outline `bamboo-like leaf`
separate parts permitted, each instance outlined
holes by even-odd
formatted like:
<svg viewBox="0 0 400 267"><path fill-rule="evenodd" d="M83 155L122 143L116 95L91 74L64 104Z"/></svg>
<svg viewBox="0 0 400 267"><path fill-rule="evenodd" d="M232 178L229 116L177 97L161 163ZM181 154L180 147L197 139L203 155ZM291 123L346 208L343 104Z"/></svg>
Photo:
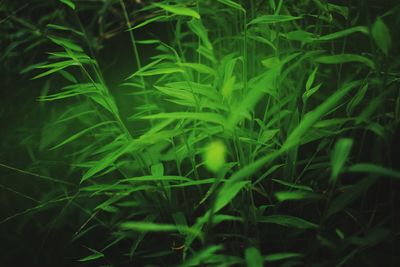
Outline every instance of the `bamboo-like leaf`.
<svg viewBox="0 0 400 267"><path fill-rule="evenodd" d="M274 194L276 198L279 202L296 200L300 200L317 199L320 197L319 195L308 191L297 190L295 191L283 191L275 192Z"/></svg>
<svg viewBox="0 0 400 267"><path fill-rule="evenodd" d="M169 113L157 113L159 114L148 115L141 118L144 119L176 119L174 120L181 119L196 120L208 122L218 124L224 126L226 125L226 121L224 117L216 113L206 112L199 113L189 112L173 112Z"/></svg>
<svg viewBox="0 0 400 267"><path fill-rule="evenodd" d="M241 181L243 182L231 183L225 183L224 185L221 189L215 202L214 212L218 212L220 210L225 206L232 201L232 199L249 183L245 181Z"/></svg>
<svg viewBox="0 0 400 267"><path fill-rule="evenodd" d="M328 218L334 214L341 211L367 191L371 185L375 183L377 180L377 178L370 176L369 176L355 184L350 187L347 188L345 192L336 197L330 204L326 210L325 214L325 218Z"/></svg>
<svg viewBox="0 0 400 267"><path fill-rule="evenodd" d="M287 139L283 145L281 149L282 151L286 151L290 148L299 144L304 134L323 116L330 110L349 92L361 82L355 81L344 85L338 90L328 98L320 105L312 111L306 114L302 120L296 128L292 131Z"/></svg>
<svg viewBox="0 0 400 267"><path fill-rule="evenodd" d="M264 265L264 259L258 249L254 247L250 247L245 250L245 256L247 267L263 267Z"/></svg>
<svg viewBox="0 0 400 267"><path fill-rule="evenodd" d="M353 140L349 138L341 138L343 139L339 139L335 145L331 158L332 170L331 175L330 182L334 184L342 170L344 165L347 160L350 153L353 142Z"/></svg>
<svg viewBox="0 0 400 267"><path fill-rule="evenodd" d="M202 235L201 231L197 231L193 228L183 226L179 225L167 224L163 224L150 222L140 221L129 221L121 224L120 227L123 230L130 230L140 232L183 232L186 234Z"/></svg>
<svg viewBox="0 0 400 267"><path fill-rule="evenodd" d="M72 9L75 10L75 5L73 1L71 0L58 0L68 6Z"/></svg>
<svg viewBox="0 0 400 267"><path fill-rule="evenodd" d="M246 11L240 4L232 0L216 0L219 2L223 4L233 8L241 11L245 13Z"/></svg>
<svg viewBox="0 0 400 267"><path fill-rule="evenodd" d="M288 252L281 252L279 253L269 254L265 256L265 260L268 261L275 261L284 260L288 259L295 258L303 257L304 255L300 253Z"/></svg>
<svg viewBox="0 0 400 267"><path fill-rule="evenodd" d="M83 130L71 136L59 144L49 149L52 150L58 148L72 142L80 137L96 128L106 125L111 124L117 123L113 121L105 121L107 122L102 122L90 127Z"/></svg>
<svg viewBox="0 0 400 267"><path fill-rule="evenodd" d="M340 54L338 55L334 55L322 56L318 57L315 61L319 63L328 64L340 64L353 62L357 62L362 63L374 70L375 66L375 65L373 61L366 57L354 54Z"/></svg>
<svg viewBox="0 0 400 267"><path fill-rule="evenodd" d="M216 74L214 70L206 65L197 63L179 63L178 65L181 67L189 68L194 70L200 73L207 74L215 76Z"/></svg>
<svg viewBox="0 0 400 267"><path fill-rule="evenodd" d="M156 16L148 19L128 29L128 31L134 30L140 28L141 28L153 22L162 21L163 21L171 17L171 16L162 15L160 16ZM158 43L160 42L158 41L157 41Z"/></svg>
<svg viewBox="0 0 400 267"><path fill-rule="evenodd" d="M207 30L202 23L201 20L192 19L192 20L187 23L190 29L200 38L203 43L203 44L207 49L212 50L213 48L208 36Z"/></svg>
<svg viewBox="0 0 400 267"><path fill-rule="evenodd" d="M211 257L217 252L223 249L224 248L220 245L215 245L207 247L206 248L202 250L195 253L192 257L187 260L181 265L180 264L181 267L198 266L205 262L205 261Z"/></svg>
<svg viewBox="0 0 400 267"><path fill-rule="evenodd" d="M247 26L253 25L256 24L270 24L287 22L297 20L302 18L288 15L264 15L262 16L257 17L248 23Z"/></svg>
<svg viewBox="0 0 400 267"><path fill-rule="evenodd" d="M364 26L358 26L350 28L341 31L335 32L331 34L324 35L317 38L316 39L316 40L321 41L329 41L344 37L357 32L362 33L368 35L369 33L368 28Z"/></svg>
<svg viewBox="0 0 400 267"><path fill-rule="evenodd" d="M83 52L83 49L79 46L70 41L70 40L59 37L54 36L48 37L48 38L56 44L70 50L78 52Z"/></svg>
<svg viewBox="0 0 400 267"><path fill-rule="evenodd" d="M52 23L48 24L47 23L47 27L52 29L64 31L69 31L74 33L80 36L84 36L85 35L81 32L76 30L69 27L64 26L55 24L50 24Z"/></svg>
<svg viewBox="0 0 400 267"><path fill-rule="evenodd" d="M315 229L319 227L318 225L301 218L287 215L270 215L272 216L268 216L260 217L258 220L259 223L268 223L275 224L291 228L306 229Z"/></svg>
<svg viewBox="0 0 400 267"><path fill-rule="evenodd" d="M303 185L298 184L294 184L290 182L282 180L274 179L271 180L273 181L283 185L287 186L287 187L296 189L308 191L312 192L313 191L311 187Z"/></svg>
<svg viewBox="0 0 400 267"><path fill-rule="evenodd" d="M80 259L78 261L82 262L86 262L95 260L101 258L103 258L105 255L102 253L96 250L89 248L88 248L93 254L90 255Z"/></svg>
<svg viewBox="0 0 400 267"><path fill-rule="evenodd" d="M194 10L183 6L171 5L167 5L156 3L154 3L152 4L163 9L166 11L176 15L186 16L193 17L197 19L200 19L200 15Z"/></svg>
<svg viewBox="0 0 400 267"><path fill-rule="evenodd" d="M372 27L371 32L373 38L375 42L381 51L387 56L389 53L390 48L391 44L391 38L390 33L388 28L381 18L379 16L374 23Z"/></svg>
<svg viewBox="0 0 400 267"><path fill-rule="evenodd" d="M358 163L349 167L348 170L350 172L360 173L373 174L384 176L397 179L400 179L400 171L396 171L385 167L369 163Z"/></svg>

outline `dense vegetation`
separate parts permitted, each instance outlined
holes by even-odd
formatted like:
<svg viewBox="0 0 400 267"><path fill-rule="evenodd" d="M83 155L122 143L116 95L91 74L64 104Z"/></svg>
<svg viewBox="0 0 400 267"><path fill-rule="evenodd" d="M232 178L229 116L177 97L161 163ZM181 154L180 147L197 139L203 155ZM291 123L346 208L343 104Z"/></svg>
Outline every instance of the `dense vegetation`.
<svg viewBox="0 0 400 267"><path fill-rule="evenodd" d="M398 139L400 115L400 5L395 1L360 0L356 1L306 0L180 0L173 1L91 0L13 1L3 0L0 4L1 89L0 216L0 266L383 266L400 266L400 229L399 208L400 172Z"/></svg>

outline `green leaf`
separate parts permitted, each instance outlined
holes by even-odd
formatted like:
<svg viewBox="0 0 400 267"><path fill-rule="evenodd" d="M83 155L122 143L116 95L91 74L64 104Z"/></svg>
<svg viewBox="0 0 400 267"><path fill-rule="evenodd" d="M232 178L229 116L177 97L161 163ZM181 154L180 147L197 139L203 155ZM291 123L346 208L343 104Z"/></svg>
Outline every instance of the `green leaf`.
<svg viewBox="0 0 400 267"><path fill-rule="evenodd" d="M181 67L183 67L190 68L200 73L207 74L215 76L216 74L216 72L211 68L206 65L197 63L181 63L177 64Z"/></svg>
<svg viewBox="0 0 400 267"><path fill-rule="evenodd" d="M321 36L315 39L318 41L329 41L344 37L356 32L359 32L365 34L369 34L368 28L364 26L358 26L350 28L340 31L334 33Z"/></svg>
<svg viewBox="0 0 400 267"><path fill-rule="evenodd" d="M207 30L202 23L201 20L192 19L192 20L187 23L191 31L192 31L199 37L203 44L207 49L212 50L213 48L211 42L209 41L208 34Z"/></svg>
<svg viewBox="0 0 400 267"><path fill-rule="evenodd" d="M310 75L307 80L306 85L306 91L309 91L311 88L315 80L316 74L318 70L318 66L317 66Z"/></svg>
<svg viewBox="0 0 400 267"><path fill-rule="evenodd" d="M372 27L371 32L373 38L375 42L381 51L387 56L389 53L390 48L391 44L391 38L389 29L380 17L378 17L374 23Z"/></svg>
<svg viewBox="0 0 400 267"><path fill-rule="evenodd" d="M181 73L185 72L180 68L174 67L165 67L163 68L157 68L146 71L136 73L135 75L140 76L150 76L161 75L177 73Z"/></svg>
<svg viewBox="0 0 400 267"><path fill-rule="evenodd" d="M362 63L366 65L372 69L375 69L375 65L373 61L366 57L354 54L341 54L337 55L333 55L323 56L318 57L315 61L319 63L328 64L340 64L353 62L357 62Z"/></svg>
<svg viewBox="0 0 400 267"><path fill-rule="evenodd" d="M200 251L194 253L192 257L185 261L181 266L182 267L195 266L201 266L204 261L215 255L216 252L222 250L224 246L220 245L214 245L212 246L206 247L206 248Z"/></svg>
<svg viewBox="0 0 400 267"><path fill-rule="evenodd" d="M217 198L215 202L215 207L214 212L218 212L220 210L234 199L234 197L249 183L246 181L240 181L242 182L234 183L228 183L228 182L223 185L220 191L217 196Z"/></svg>
<svg viewBox="0 0 400 267"><path fill-rule="evenodd" d="M291 182L275 179L272 179L272 181L273 181L286 186L292 188L302 190L308 191L312 192L313 191L311 187L303 185L291 183Z"/></svg>
<svg viewBox="0 0 400 267"><path fill-rule="evenodd" d="M349 138L343 138L336 142L331 158L331 161L332 169L330 181L333 185L336 181L343 168L344 165L350 153L353 142L353 140Z"/></svg>
<svg viewBox="0 0 400 267"><path fill-rule="evenodd" d="M269 69L279 66L280 62L280 59L277 57L273 56L268 58L267 58L261 61L262 65Z"/></svg>
<svg viewBox="0 0 400 267"><path fill-rule="evenodd" d="M104 254L96 250L89 248L88 249L92 252L94 253L90 255L80 259L78 261L82 262L86 262L94 260L101 258L105 257L104 256Z"/></svg>
<svg viewBox="0 0 400 267"><path fill-rule="evenodd" d="M306 43L311 42L315 40L315 35L312 33L301 30L295 30L297 31L292 31L287 33L285 36L288 40L300 41Z"/></svg>
<svg viewBox="0 0 400 267"><path fill-rule="evenodd" d="M47 24L47 28L48 27L52 29L64 31L70 31L80 36L84 36L85 35L81 32L71 28L59 25L53 24Z"/></svg>
<svg viewBox="0 0 400 267"><path fill-rule="evenodd" d="M369 187L377 181L377 178L370 176L369 176L355 184L349 187L347 187L345 191L334 199L330 204L326 210L325 217L326 218L327 218L338 212L342 211L344 208L350 204L368 190Z"/></svg>
<svg viewBox="0 0 400 267"><path fill-rule="evenodd" d="M90 127L83 130L71 136L59 144L55 146L50 149L51 150L58 148L71 142L77 139L86 133L91 131L94 129L104 125L116 123L117 122L111 121L105 121L107 122L102 122Z"/></svg>
<svg viewBox="0 0 400 267"><path fill-rule="evenodd" d="M246 263L247 267L263 267L264 265L264 261L263 257L258 249L254 247L250 247L245 250L245 255Z"/></svg>
<svg viewBox="0 0 400 267"><path fill-rule="evenodd" d="M261 99L267 93L273 96L276 96L276 81L279 75L280 71L280 67L283 63L281 62L279 65L265 72L259 76L257 80L249 84L249 89L245 96L241 98L239 103L234 107L228 119L229 123L229 128L232 129L244 118L249 117L248 114Z"/></svg>
<svg viewBox="0 0 400 267"><path fill-rule="evenodd" d="M240 4L235 2L231 0L216 0L219 2L223 4L246 13L246 11Z"/></svg>
<svg viewBox="0 0 400 267"><path fill-rule="evenodd" d="M75 5L72 0L58 0L61 2L65 4L71 8L71 9L75 10Z"/></svg>
<svg viewBox="0 0 400 267"><path fill-rule="evenodd" d="M388 177L398 179L400 179L400 171L397 171L373 164L367 163L357 163L359 164L355 164L348 168L349 173L350 172L361 173L374 174Z"/></svg>
<svg viewBox="0 0 400 267"><path fill-rule="evenodd" d="M302 18L300 17L296 17L288 15L264 15L256 18L249 22L247 25L248 26L256 24L270 24L286 22L297 20Z"/></svg>
<svg viewBox="0 0 400 267"><path fill-rule="evenodd" d="M195 229L180 225L164 224L155 223L151 222L139 221L128 221L130 222L125 222L120 225L121 230L130 230L140 232L183 232L186 234L190 234L201 235L201 232L196 230Z"/></svg>
<svg viewBox="0 0 400 267"><path fill-rule="evenodd" d="M186 7L175 5L167 5L156 3L152 4L163 9L166 11L176 15L186 16L193 17L197 19L200 19L200 15L195 11L192 9Z"/></svg>
<svg viewBox="0 0 400 267"><path fill-rule="evenodd" d="M287 139L281 147L281 151L286 151L302 142L303 135L308 132L311 127L317 122L329 111L346 95L355 87L361 82L357 81L354 81L344 85L338 90L324 101L323 103L313 110L307 113L300 122L298 126L292 131Z"/></svg>
<svg viewBox="0 0 400 267"><path fill-rule="evenodd" d="M77 45L71 42L72 41L59 37L53 36L49 37L51 36L47 37L56 44L65 48L65 49L69 49L73 51L79 52L83 52L83 49Z"/></svg>
<svg viewBox="0 0 400 267"><path fill-rule="evenodd" d="M276 261L288 259L293 258L303 257L303 254L290 252L279 252L281 253L277 253L266 255L265 258L266 261Z"/></svg>
<svg viewBox="0 0 400 267"><path fill-rule="evenodd" d="M130 32L130 30L134 30L145 26L153 22L160 21L164 21L162 20L167 19L171 17L172 16L168 16L163 15L159 16L153 17L142 22L128 29ZM159 42L158 40L157 42Z"/></svg>
<svg viewBox="0 0 400 267"><path fill-rule="evenodd" d="M310 222L301 218L296 217L287 215L270 215L272 216L268 216L260 217L257 221L260 223L268 223L275 224L291 228L306 229L315 229L319 227L318 225Z"/></svg>
<svg viewBox="0 0 400 267"><path fill-rule="evenodd" d="M275 192L274 194L278 201L280 202L294 200L302 200L313 199L318 197L318 195L310 192L308 191L304 191L299 190L295 191L285 191Z"/></svg>
<svg viewBox="0 0 400 267"><path fill-rule="evenodd" d="M126 178L125 178L119 181L122 182L136 182L140 181L144 182L155 181L175 181L192 182L192 179L186 177L180 176L168 176L164 175L166 176L142 176Z"/></svg>
<svg viewBox="0 0 400 267"><path fill-rule="evenodd" d="M213 123L224 126L226 123L225 124L225 119L223 116L216 113L206 112L197 113L191 112L171 112L169 113L161 113L150 115L148 115L141 118L144 119L172 119L176 120L181 119L196 120L208 122Z"/></svg>
<svg viewBox="0 0 400 267"><path fill-rule="evenodd" d="M346 107L346 111L348 114L352 114L355 108L356 107L357 107L364 98L365 95L368 89L369 84L367 82L361 89L357 91L353 98L351 99Z"/></svg>
<svg viewBox="0 0 400 267"><path fill-rule="evenodd" d="M138 143L132 142L131 143L123 146L116 150L111 153L108 154L104 157L96 162L96 164L91 167L82 177L80 183L81 183L92 177L99 172L105 169L114 163L115 160L126 153L134 147Z"/></svg>

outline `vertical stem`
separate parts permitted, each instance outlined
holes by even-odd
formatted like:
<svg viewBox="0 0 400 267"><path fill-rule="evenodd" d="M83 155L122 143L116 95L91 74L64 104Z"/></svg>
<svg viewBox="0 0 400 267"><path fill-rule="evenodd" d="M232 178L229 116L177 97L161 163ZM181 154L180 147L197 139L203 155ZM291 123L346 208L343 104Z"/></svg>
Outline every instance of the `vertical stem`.
<svg viewBox="0 0 400 267"><path fill-rule="evenodd" d="M132 30L129 30L129 34L132 46L132 47L135 57L137 68L139 71L142 67L140 57L136 44L136 43ZM127 12L126 7L123 0L120 0L121 8L122 6L124 16L128 29L132 28L131 27L131 22L130 24L129 16ZM143 76L140 76L141 86L142 84L142 89L146 90L145 82ZM147 96L146 92L144 95L146 104L149 104L148 94ZM152 123L151 120L150 123Z"/></svg>

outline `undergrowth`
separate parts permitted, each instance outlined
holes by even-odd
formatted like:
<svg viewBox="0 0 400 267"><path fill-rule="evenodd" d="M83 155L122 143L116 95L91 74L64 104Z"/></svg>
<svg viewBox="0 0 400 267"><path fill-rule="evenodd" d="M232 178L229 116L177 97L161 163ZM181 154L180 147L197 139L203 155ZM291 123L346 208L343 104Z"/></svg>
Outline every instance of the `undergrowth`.
<svg viewBox="0 0 400 267"><path fill-rule="evenodd" d="M15 206L7 199L0 223L4 238L2 262L8 266L27 260L36 266L397 266L399 241L398 195L399 181L397 140L400 109L399 5L394 2L305 0L297 1L228 0L132 1L117 0L87 1L60 0L56 1L32 1L24 5L3 1L1 11L2 68L15 76L5 78L6 90L12 91L14 85L21 92L36 90L38 96L16 126L10 122L14 104L3 99L2 124L13 130L2 130L1 168L16 181L2 177L1 186L7 197L20 198ZM40 243L35 249L37 237L26 238L25 231L37 233ZM16 84L17 79L23 79L25 84ZM22 99L16 92L13 99ZM29 180L29 188L22 187Z"/></svg>

